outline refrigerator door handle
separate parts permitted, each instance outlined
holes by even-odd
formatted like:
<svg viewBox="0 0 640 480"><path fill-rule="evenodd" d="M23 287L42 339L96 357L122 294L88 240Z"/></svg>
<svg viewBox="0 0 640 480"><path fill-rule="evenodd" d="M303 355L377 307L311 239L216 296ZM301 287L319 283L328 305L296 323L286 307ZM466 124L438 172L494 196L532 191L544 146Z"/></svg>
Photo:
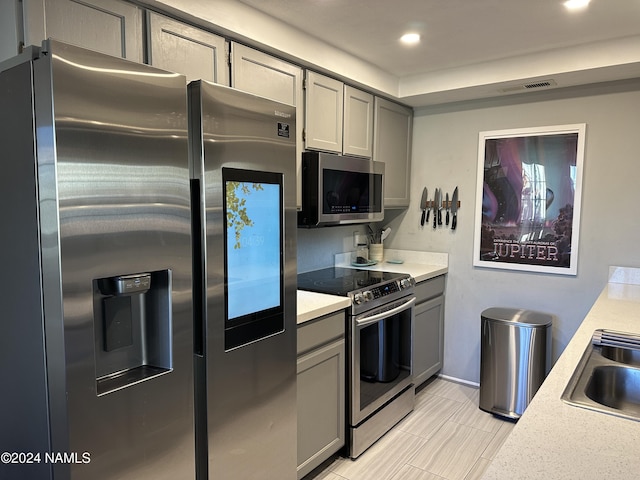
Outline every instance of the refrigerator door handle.
<svg viewBox="0 0 640 480"><path fill-rule="evenodd" d="M192 266L193 277L192 290L194 309L193 307L194 337L194 354L203 357L205 352L205 343L206 329L205 325L206 311L206 307L205 296L203 291L204 285L204 272L203 267L204 257L200 257L196 252L203 252L202 247L202 231L201 188L199 179L190 179L192 242L193 253L194 251Z"/></svg>

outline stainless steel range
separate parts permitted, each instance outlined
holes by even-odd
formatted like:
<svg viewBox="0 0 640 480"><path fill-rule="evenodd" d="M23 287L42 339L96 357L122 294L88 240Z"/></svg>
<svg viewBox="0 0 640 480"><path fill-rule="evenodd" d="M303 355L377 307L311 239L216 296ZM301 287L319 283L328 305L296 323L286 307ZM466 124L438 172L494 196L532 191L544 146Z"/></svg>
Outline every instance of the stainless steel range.
<svg viewBox="0 0 640 480"><path fill-rule="evenodd" d="M413 383L411 342L413 331L415 297L414 292L415 280L407 274L373 271L334 267L298 275L298 289L349 297L353 303L347 311L347 423L348 455L355 459L413 409L415 391Z"/></svg>

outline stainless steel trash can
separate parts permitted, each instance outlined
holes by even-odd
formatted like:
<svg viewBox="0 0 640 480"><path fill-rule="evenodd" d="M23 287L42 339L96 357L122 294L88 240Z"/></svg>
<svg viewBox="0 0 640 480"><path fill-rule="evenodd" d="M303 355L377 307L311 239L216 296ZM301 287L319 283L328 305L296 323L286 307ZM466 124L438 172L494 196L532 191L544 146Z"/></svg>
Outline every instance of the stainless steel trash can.
<svg viewBox="0 0 640 480"><path fill-rule="evenodd" d="M483 410L501 416L516 419L521 416L549 372L551 363L551 328L553 316L549 314L527 310L507 308L488 308L481 313L481 351L479 407Z"/></svg>

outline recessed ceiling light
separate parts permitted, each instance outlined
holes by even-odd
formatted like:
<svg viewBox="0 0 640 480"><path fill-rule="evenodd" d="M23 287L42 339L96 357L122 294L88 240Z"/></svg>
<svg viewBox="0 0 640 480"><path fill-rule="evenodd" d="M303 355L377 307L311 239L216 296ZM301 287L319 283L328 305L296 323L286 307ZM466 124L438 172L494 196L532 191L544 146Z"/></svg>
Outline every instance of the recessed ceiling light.
<svg viewBox="0 0 640 480"><path fill-rule="evenodd" d="M568 0L564 2L564 6L569 9L571 10L583 8L587 6L589 4L590 0Z"/></svg>
<svg viewBox="0 0 640 480"><path fill-rule="evenodd" d="M401 42L409 45L413 44L417 44L420 40L420 35L416 33L409 33L405 34L400 38Z"/></svg>

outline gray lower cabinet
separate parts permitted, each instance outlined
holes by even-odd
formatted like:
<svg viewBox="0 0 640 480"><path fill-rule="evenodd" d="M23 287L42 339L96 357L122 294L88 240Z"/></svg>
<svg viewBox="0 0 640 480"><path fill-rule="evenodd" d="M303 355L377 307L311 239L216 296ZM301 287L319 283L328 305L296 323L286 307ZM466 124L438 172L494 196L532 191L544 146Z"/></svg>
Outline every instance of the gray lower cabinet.
<svg viewBox="0 0 640 480"><path fill-rule="evenodd" d="M150 11L146 12L147 25L147 51L149 64L162 69L183 74L187 77L187 81L200 79L228 86L229 82L228 43L225 38L156 13Z"/></svg>
<svg viewBox="0 0 640 480"><path fill-rule="evenodd" d="M413 364L414 380L416 387L441 370L443 359L444 321L444 300L445 278L444 275L416 284L416 306L414 310Z"/></svg>
<svg viewBox="0 0 640 480"><path fill-rule="evenodd" d="M306 475L340 449L345 443L345 319L344 312L340 312L303 323L298 328L297 391L298 430L297 438L298 480Z"/></svg>

